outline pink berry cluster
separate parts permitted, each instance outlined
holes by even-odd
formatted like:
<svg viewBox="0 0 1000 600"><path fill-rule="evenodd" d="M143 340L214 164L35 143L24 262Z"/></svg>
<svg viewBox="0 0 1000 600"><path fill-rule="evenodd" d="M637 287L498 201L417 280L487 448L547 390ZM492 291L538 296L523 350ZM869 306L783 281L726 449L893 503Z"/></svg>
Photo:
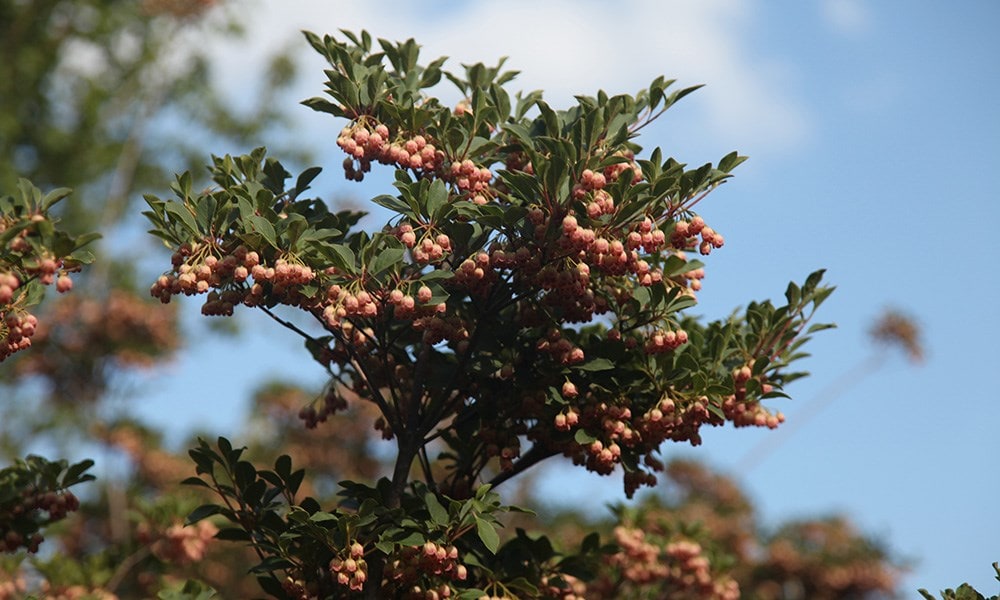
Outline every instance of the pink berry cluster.
<svg viewBox="0 0 1000 600"><path fill-rule="evenodd" d="M645 530L635 527L620 526L615 528L614 537L621 550L611 557L611 564L618 568L622 579L639 589L645 586L655 586L655 589L670 590L670 597L681 597L696 600L738 600L740 596L739 586L732 577L712 575L710 562L703 549L697 542L675 539L664 544L659 540L648 539Z"/></svg>
<svg viewBox="0 0 1000 600"><path fill-rule="evenodd" d="M22 287L22 280L16 273L9 272L0 272L0 361L19 351L30 347L38 325L38 319L22 307L19 299L17 290ZM37 267L24 269L27 277L36 277L39 282L45 285L55 282L57 291L64 293L72 289L73 282L64 270L56 277L61 268L61 262L50 258L41 260Z"/></svg>
<svg viewBox="0 0 1000 600"><path fill-rule="evenodd" d="M161 275L150 289L150 295L167 304L174 295L194 295L208 292L210 288L218 288L229 282L238 283L245 282L251 273L260 278L268 277L291 285L290 273L293 267L281 260L280 276L277 265L269 270L260 266L260 257L256 251L249 251L244 245L237 246L232 253L225 253L213 244L185 243L172 255L173 272ZM233 302L229 301L229 306L217 306L227 300L237 300L233 296L224 300L220 297L212 297L212 307L206 311L211 314L231 314ZM251 289L248 295L260 297L263 292Z"/></svg>
<svg viewBox="0 0 1000 600"><path fill-rule="evenodd" d="M428 228L423 232L422 237L418 240L417 233L411 223L403 222L392 229L392 234L403 243L406 248L410 249L413 259L417 264L424 265L434 262L438 262L445 258L452 250L451 238L443 233L435 233Z"/></svg>
<svg viewBox="0 0 1000 600"><path fill-rule="evenodd" d="M566 299L575 299L580 311L571 310L570 320L588 321L595 315L608 310L607 295L623 301L632 293L629 287L595 288L594 274L601 274L600 282L617 277L633 278L639 285L650 286L663 280L663 273L641 257L640 252L654 253L662 247L666 238L663 231L655 227L651 219L645 219L624 235L624 240L612 231L602 232L591 227L582 226L576 216L568 213L561 221L556 247L565 260L553 260L536 272L526 269L517 275L528 285L535 285L548 289L556 286L563 288L555 296L571 307ZM528 218L535 226L536 238L543 239L548 233L551 221L540 207L536 207L528 211Z"/></svg>
<svg viewBox="0 0 1000 600"><path fill-rule="evenodd" d="M0 522L0 552L13 553L24 547L30 553L36 553L44 538L40 533L25 533L19 522L29 521L37 525L46 525L64 519L69 513L77 511L81 505L73 493L67 490L42 490L32 487L21 490L20 497L4 503L3 518Z"/></svg>
<svg viewBox="0 0 1000 600"><path fill-rule="evenodd" d="M634 154L630 151L618 152L614 156L624 159L606 167L603 171L604 176L608 182L615 182L624 174L626 170L631 169L632 173L632 178L631 183L634 185L642 181L643 177L641 169L634 159Z"/></svg>
<svg viewBox="0 0 1000 600"><path fill-rule="evenodd" d="M726 397L723 402L722 409L728 419L737 427L753 426L774 429L786 420L781 412L773 413L758 402L746 402L746 383L753 378L752 371L753 361L745 365L734 369L732 375L734 383L735 393ZM763 394L770 393L774 387L760 376L760 387Z"/></svg>
<svg viewBox="0 0 1000 600"><path fill-rule="evenodd" d="M702 285L702 281L705 277L705 271L703 267L689 270L675 277L671 278L675 284L684 289L684 293L688 294L695 298L695 292L701 291ZM673 255L687 262L687 255L684 251L676 250Z"/></svg>
<svg viewBox="0 0 1000 600"><path fill-rule="evenodd" d="M28 241L28 237L33 231L32 226L23 229L7 242L7 249L12 253L25 259L23 269L25 278L37 278L43 285L50 285L56 281L58 290L62 293L69 290L72 286L72 280L68 278L63 260L52 256L49 252L44 250L39 254ZM22 220L16 218L0 218L0 233ZM30 220L33 225L47 221L47 217L43 214L38 213L30 216ZM18 288L17 284L9 284L11 290Z"/></svg>
<svg viewBox="0 0 1000 600"><path fill-rule="evenodd" d="M485 297L489 291L498 279L497 269L490 267L494 264L498 269L508 268L515 268L518 261L516 255L512 254L509 261L506 252L500 251L494 251L493 258L486 251L482 251L462 261L454 271L454 276L449 283L468 292L472 297ZM528 254L526 249L524 255Z"/></svg>
<svg viewBox="0 0 1000 600"><path fill-rule="evenodd" d="M562 450L572 458L575 464L585 465L587 469L602 475L609 475L620 461L622 453L622 445L633 446L638 439L631 425L632 411L627 407L601 402L586 404L582 409L568 408L555 417L555 425L557 429L567 431L578 425L589 431L589 426L601 431L596 440L584 443L571 443Z"/></svg>
<svg viewBox="0 0 1000 600"><path fill-rule="evenodd" d="M323 397L319 409L311 405L303 407L299 412L298 417L304 422L306 429L315 429L319 424L327 421L329 417L340 411L346 410L348 406L346 399L338 392L336 388L331 387Z"/></svg>
<svg viewBox="0 0 1000 600"><path fill-rule="evenodd" d="M480 428L479 438L485 449L486 458L498 457L501 470L507 471L513 468L513 461L521 455L520 439L515 431L509 428L503 429L493 426Z"/></svg>
<svg viewBox="0 0 1000 600"><path fill-rule="evenodd" d="M119 597L115 594L102 587L89 587L82 585L74 585L64 586L54 585L48 581L43 581L40 587L41 597L45 600L119 600ZM36 596L27 596L32 598Z"/></svg>
<svg viewBox="0 0 1000 600"><path fill-rule="evenodd" d="M453 182L458 190L464 197L476 204L481 205L488 203L493 193L490 189L490 182L493 178L493 174L488 168L477 166L472 160L464 159L465 160L452 162L445 175L445 179Z"/></svg>
<svg viewBox="0 0 1000 600"><path fill-rule="evenodd" d="M337 144L348 156L344 161L345 178L362 182L365 173L370 171L373 160L385 165L394 165L402 169L431 173L440 171L445 159L444 153L439 150L422 135L417 134L410 137L399 137L391 142L389 128L383 124L372 125L363 121L343 129L337 139Z"/></svg>
<svg viewBox="0 0 1000 600"><path fill-rule="evenodd" d="M9 303L13 300L16 290L20 287L21 283L18 277L14 273L8 272L0 273L0 305L4 305Z"/></svg>
<svg viewBox="0 0 1000 600"><path fill-rule="evenodd" d="M27 596L27 580L23 572L19 569L12 573L0 567L0 576L4 576L0 580L0 600L21 600Z"/></svg>
<svg viewBox="0 0 1000 600"><path fill-rule="evenodd" d="M31 346L31 339L37 329L38 321L36 317L28 312L15 310L10 312L0 312L1 319L0 324L0 362L15 353Z"/></svg>
<svg viewBox="0 0 1000 600"><path fill-rule="evenodd" d="M419 546L402 546L386 566L386 580L400 593L399 597L409 600L436 600L452 597L455 591L450 582L467 580L468 574L467 567L459 561L459 550L453 545L428 541Z"/></svg>
<svg viewBox="0 0 1000 600"><path fill-rule="evenodd" d="M354 591L361 591L368 577L368 565L364 558L365 550L361 543L354 540L342 555L332 558L329 564L329 571L339 585L347 587Z"/></svg>
<svg viewBox="0 0 1000 600"><path fill-rule="evenodd" d="M702 255L709 255L713 249L721 248L724 244L724 238L713 229L707 226L701 216L695 216L690 221L680 220L675 223L670 237L671 245L679 250L697 248Z"/></svg>
<svg viewBox="0 0 1000 600"><path fill-rule="evenodd" d="M349 317L373 317L381 313L380 305L376 298L364 290L351 291L338 284L334 284L327 288L326 295L326 302L322 314L326 323L332 327L340 326L342 321Z"/></svg>
<svg viewBox="0 0 1000 600"><path fill-rule="evenodd" d="M553 361L562 365L568 365L579 364L585 360L585 355L584 351L569 340L568 338L564 337L561 331L557 329L551 329L546 336L538 341L536 345L536 349L549 354Z"/></svg>
<svg viewBox="0 0 1000 600"><path fill-rule="evenodd" d="M493 194L488 186L494 175L488 168L478 166L470 159L456 160L445 169L446 155L421 133L407 136L400 133L396 139L391 141L390 131L386 125L380 123L373 126L367 121L361 120L341 130L336 143L348 156L343 163L346 179L362 182L365 173L370 172L372 163L377 162L427 175L432 174L452 183L463 197L477 204L486 204Z"/></svg>
<svg viewBox="0 0 1000 600"><path fill-rule="evenodd" d="M555 600L586 600L588 589L585 582L571 575L564 573L557 573L552 575L543 575L541 579L541 586L540 590L543 598L547 598Z"/></svg>
<svg viewBox="0 0 1000 600"><path fill-rule="evenodd" d="M628 168L632 170L631 184L635 185L641 182L643 178L641 170L630 154L625 162L620 162L610 165L601 171L596 172L590 169L582 170L579 180L572 189L572 197L577 200L583 200L587 198L589 193L593 193L593 201L599 202L612 200L610 195L603 191L607 184L617 181ZM602 214L611 214L613 210L613 203L610 211L602 207ZM588 203L588 213L592 212ZM626 156L619 153L617 156Z"/></svg>
<svg viewBox="0 0 1000 600"><path fill-rule="evenodd" d="M195 524L186 526L180 523L174 523L166 529L152 545L152 552L156 557L165 562L182 565L195 563L204 559L207 548L218 532L218 528L209 521L203 520Z"/></svg>
<svg viewBox="0 0 1000 600"><path fill-rule="evenodd" d="M310 267L292 259L279 257L269 266L264 264L258 252L239 244L230 253L215 244L184 243L172 256L173 270L160 276L150 288L150 295L167 304L174 295L189 295L208 294L202 309L203 314L211 316L231 316L238 305L257 306L265 302L265 295L282 303L295 306L312 307L316 302L301 293L302 287L314 281L317 275Z"/></svg>
<svg viewBox="0 0 1000 600"><path fill-rule="evenodd" d="M674 331L667 331L659 329L655 329L647 338L644 349L647 354L657 354L672 351L684 344L688 341L688 333L682 329Z"/></svg>
<svg viewBox="0 0 1000 600"><path fill-rule="evenodd" d="M601 172L595 172L590 169L585 169L581 174L579 182L574 185L572 192L574 199L581 200L587 197L588 193L600 191L607 185L607 180L605 175Z"/></svg>
<svg viewBox="0 0 1000 600"><path fill-rule="evenodd" d="M370 318L383 314L386 310L390 310L395 318L413 320L415 330L421 331L431 330L427 337L436 337L436 342L446 338L450 339L454 337L454 328L447 326L453 319L446 320L440 317L446 310L444 303L432 303L433 291L426 285L412 285L392 289L387 292L370 293L363 289L348 290L339 284L333 284L327 289L326 302L321 311L322 319L329 327L341 330L341 338L352 342L355 347L362 348L370 339L370 330L356 328L349 319L353 317Z"/></svg>
<svg viewBox="0 0 1000 600"><path fill-rule="evenodd" d="M413 324L414 331L421 332L423 342L430 345L434 345L444 341L454 345L459 352L464 352L467 346L467 341L470 336L470 332L464 320L456 315L446 315L442 308L436 315L414 319ZM436 306L445 306L443 303Z"/></svg>
<svg viewBox="0 0 1000 600"><path fill-rule="evenodd" d="M573 382L565 382L562 388L562 395L569 403L553 417L551 423L555 430L560 432L585 431L595 440L579 443L575 438L553 438L539 425L528 430L528 438L554 448L589 470L602 475L610 474L621 461L624 451L642 457L641 467L625 474L625 491L630 498L639 487L656 485L655 473L663 470L663 464L651 455L664 441L687 442L697 446L701 440L699 429L706 424L718 427L726 421L708 409L709 399L705 396L686 398L665 396L652 408L640 414L632 410L626 398L613 402L600 400L593 392L581 393ZM726 419L736 419L736 411L765 411L762 407L741 402L732 404L732 417L725 407ZM770 419L757 419L749 425L770 425Z"/></svg>

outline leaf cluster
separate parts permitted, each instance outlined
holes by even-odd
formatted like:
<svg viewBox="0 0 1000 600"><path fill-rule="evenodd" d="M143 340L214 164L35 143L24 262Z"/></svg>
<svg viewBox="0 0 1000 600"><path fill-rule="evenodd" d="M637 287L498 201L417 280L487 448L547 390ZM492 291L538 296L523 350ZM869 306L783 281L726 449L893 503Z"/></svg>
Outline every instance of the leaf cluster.
<svg viewBox="0 0 1000 600"><path fill-rule="evenodd" d="M22 545L36 552L41 539L40 530L61 519L78 506L74 499L67 502L66 490L75 485L96 479L93 475L86 473L95 462L88 459L72 464L65 460L52 461L36 455L30 455L24 459L18 459L13 465L0 469L0 541L6 543L0 550L13 553Z"/></svg>

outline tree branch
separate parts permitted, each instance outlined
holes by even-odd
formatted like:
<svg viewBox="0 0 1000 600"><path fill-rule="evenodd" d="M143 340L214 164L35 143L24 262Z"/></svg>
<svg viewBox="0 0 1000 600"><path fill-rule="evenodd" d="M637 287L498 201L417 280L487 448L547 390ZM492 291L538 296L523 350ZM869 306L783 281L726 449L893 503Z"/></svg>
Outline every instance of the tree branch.
<svg viewBox="0 0 1000 600"><path fill-rule="evenodd" d="M493 477L489 482L491 486L495 487L508 480L516 476L544 460L559 453L554 450L545 448L536 443L527 453L523 454L510 470L504 471Z"/></svg>

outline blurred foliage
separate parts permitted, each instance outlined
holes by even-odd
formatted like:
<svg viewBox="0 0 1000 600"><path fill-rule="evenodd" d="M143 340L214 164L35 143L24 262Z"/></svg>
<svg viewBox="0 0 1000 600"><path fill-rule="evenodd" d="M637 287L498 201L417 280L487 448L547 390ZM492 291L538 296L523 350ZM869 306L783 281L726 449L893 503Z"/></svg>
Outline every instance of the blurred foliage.
<svg viewBox="0 0 1000 600"><path fill-rule="evenodd" d="M224 101L203 40L239 39L242 34L240 7L215 0L0 0L0 149L0 190L13 190L20 176L40 187L71 186L76 192L56 208L69 232L101 231L106 241L89 248L98 255L97 264L75 280L75 294L42 304L31 356L13 357L0 372L0 391L35 408L34 414L16 410L2 416L3 453L13 459L24 444L44 445L43 430L56 427L78 439L79 421L91 418L99 398L112 391L119 376L137 368L149 368L170 358L182 343L176 311L150 311L150 299L136 289L140 260L154 248L134 242L136 190L166 189L170 173L193 167L207 144L246 144L276 131L288 114L277 111L275 99L296 74L288 55L276 53L262 73L248 104L238 111ZM288 152L301 158L309 152L296 146Z"/></svg>
<svg viewBox="0 0 1000 600"><path fill-rule="evenodd" d="M0 340L5 350L0 357L0 455L13 463L3 473L0 547L38 549L43 527L66 543L68 529L84 523L62 518L76 508L76 497L65 489L81 481L78 470L91 461L70 464L25 455L28 451L65 452L75 443L95 448L91 430L98 428L109 398L122 392L113 385L121 373L158 364L176 352L181 340L176 311L149 311L150 299L135 292L136 262L148 250L130 240L135 190L166 188L168 173L194 165L191 157L213 142L243 144L283 122L273 100L295 74L287 55L275 55L247 109L235 112L221 100L205 47L193 42L208 36L216 40L241 36L239 8L211 0L0 0L0 217ZM39 560L33 568L75 597L104 583L99 568L63 569L57 555L48 569ZM0 597L20 597L23 579L0 583ZM120 497L119 482L105 479L101 492L112 498ZM64 471L60 478L35 476L42 464ZM65 294L43 300L42 285L49 283ZM76 250L94 239L90 231L101 230L106 243ZM98 264L80 273L80 266L95 259ZM177 130L177 121L191 126L186 134ZM170 514L182 514L188 507L174 508Z"/></svg>
<svg viewBox="0 0 1000 600"><path fill-rule="evenodd" d="M42 188L65 186L77 189L77 199L69 208L67 219L79 230L105 229L125 216L137 190L162 188L169 174L194 164L189 157L202 152L204 142L227 139L242 143L282 121L283 115L275 109L274 95L295 75L289 58L283 55L275 56L252 106L242 115L225 105L212 81L209 58L195 41L239 34L239 9L213 0L30 0L1 0L0 5L0 121L0 189L11 189L17 177L26 177ZM177 133L177 122L184 122L188 132L202 130L207 137L199 139Z"/></svg>

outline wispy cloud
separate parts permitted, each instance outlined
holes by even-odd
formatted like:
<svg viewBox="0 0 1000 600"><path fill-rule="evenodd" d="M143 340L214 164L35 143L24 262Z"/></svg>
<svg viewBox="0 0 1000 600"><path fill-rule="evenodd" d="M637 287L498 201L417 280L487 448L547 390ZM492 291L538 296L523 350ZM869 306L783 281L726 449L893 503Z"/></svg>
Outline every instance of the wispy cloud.
<svg viewBox="0 0 1000 600"><path fill-rule="evenodd" d="M868 8L862 0L823 0L820 6L823 19L827 25L835 32L846 35L858 35L868 32L872 26L872 15Z"/></svg>
<svg viewBox="0 0 1000 600"><path fill-rule="evenodd" d="M300 29L333 34L338 29L367 29L376 36L391 39L417 38L429 58L448 54L452 65L479 61L490 63L505 55L510 57L507 67L522 71L517 83L525 90L543 88L552 104L564 105L577 93L636 91L660 74L679 79L680 85L708 84L691 102L701 104L694 117L702 120L697 130L724 140L729 146L779 152L794 151L808 138L812 117L792 91L791 66L776 57L751 55L746 40L754 25L752 3L746 0L703 0L696 2L637 0L612 4L593 1L565 0L509 0L501 5L491 2L434 4L373 1L352 3L311 0L288 2L262 1L249 26L253 47L217 51L222 71L228 69L230 79L246 76L247 66L284 44ZM320 88L311 77L309 95L317 95Z"/></svg>

